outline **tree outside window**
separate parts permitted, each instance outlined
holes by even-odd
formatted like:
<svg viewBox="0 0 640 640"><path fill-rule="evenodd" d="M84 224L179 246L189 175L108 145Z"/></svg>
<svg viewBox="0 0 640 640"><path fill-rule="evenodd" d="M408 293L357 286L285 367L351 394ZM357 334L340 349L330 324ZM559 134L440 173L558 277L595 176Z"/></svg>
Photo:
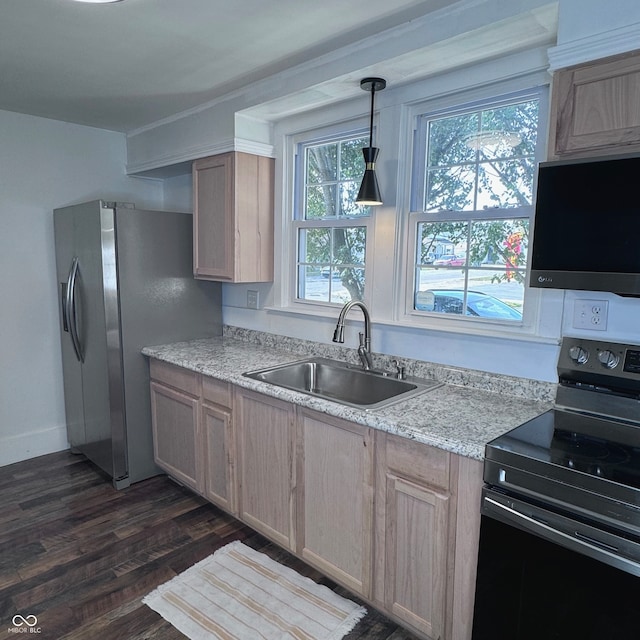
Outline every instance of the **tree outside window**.
<svg viewBox="0 0 640 640"><path fill-rule="evenodd" d="M414 309L423 312L446 313L497 320L522 321L530 219L532 214L533 186L536 164L539 104L537 98L528 98L478 109L435 117L423 116L420 121L423 184L419 190L421 213L415 214L416 234Z"/></svg>
<svg viewBox="0 0 640 640"><path fill-rule="evenodd" d="M370 217L370 208L357 205L355 201L364 169L361 148L367 145L367 138L360 136L353 136L317 143L306 143L299 146L298 163L298 176L299 194L293 227L296 235L297 257L297 278L296 295L298 300L340 304L353 300L362 300L364 296L367 231Z"/></svg>

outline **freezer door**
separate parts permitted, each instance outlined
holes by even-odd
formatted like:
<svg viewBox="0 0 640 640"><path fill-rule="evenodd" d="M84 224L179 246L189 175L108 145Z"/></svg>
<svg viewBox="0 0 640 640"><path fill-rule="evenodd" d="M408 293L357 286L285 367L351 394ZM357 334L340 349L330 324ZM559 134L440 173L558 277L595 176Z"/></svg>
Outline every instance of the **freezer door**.
<svg viewBox="0 0 640 640"><path fill-rule="evenodd" d="M82 387L82 365L76 354L71 337L66 310L68 291L67 292L74 256L74 240L75 236L73 211L67 209L56 211L54 218L54 228L56 248L56 267L59 309L59 324L61 335L61 343L64 391L68 441L73 450L78 451L86 441Z"/></svg>
<svg viewBox="0 0 640 640"><path fill-rule="evenodd" d="M75 309L67 313L68 332L62 331L63 343L74 343L71 339L73 324L77 330L77 339L83 360L80 364L84 433L68 424L69 437L74 439L72 446L84 454L117 482L127 477L124 404L122 384L122 370L115 247L114 210L106 207L98 201L55 211L55 219L72 215L73 241L71 245L71 261L76 260L77 268L73 290ZM65 389L68 372L65 367Z"/></svg>

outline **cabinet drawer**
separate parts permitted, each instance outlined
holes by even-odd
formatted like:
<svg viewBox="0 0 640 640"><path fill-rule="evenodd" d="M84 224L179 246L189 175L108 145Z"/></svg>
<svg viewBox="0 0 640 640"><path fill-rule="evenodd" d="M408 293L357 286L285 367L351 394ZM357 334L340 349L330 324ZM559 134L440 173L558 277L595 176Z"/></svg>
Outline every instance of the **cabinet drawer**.
<svg viewBox="0 0 640 640"><path fill-rule="evenodd" d="M445 489L449 489L450 454L443 450L416 442L409 439L384 433L386 444L386 459L388 468L399 473L404 477L412 478L421 483Z"/></svg>
<svg viewBox="0 0 640 640"><path fill-rule="evenodd" d="M231 388L229 383L218 379L205 376L202 377L202 394L204 400L229 408L231 407Z"/></svg>
<svg viewBox="0 0 640 640"><path fill-rule="evenodd" d="M158 381L195 396L199 395L198 374L194 372L159 360L151 359L150 364L150 374L151 378Z"/></svg>

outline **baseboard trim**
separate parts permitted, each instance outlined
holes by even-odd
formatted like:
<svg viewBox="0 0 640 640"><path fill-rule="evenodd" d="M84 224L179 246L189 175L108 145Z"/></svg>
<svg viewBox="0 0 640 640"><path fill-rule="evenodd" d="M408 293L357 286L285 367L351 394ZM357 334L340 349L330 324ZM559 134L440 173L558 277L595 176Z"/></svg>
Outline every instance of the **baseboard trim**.
<svg viewBox="0 0 640 640"><path fill-rule="evenodd" d="M12 464L40 456L64 450L69 448L65 426L61 426L4 437L0 437L0 466Z"/></svg>

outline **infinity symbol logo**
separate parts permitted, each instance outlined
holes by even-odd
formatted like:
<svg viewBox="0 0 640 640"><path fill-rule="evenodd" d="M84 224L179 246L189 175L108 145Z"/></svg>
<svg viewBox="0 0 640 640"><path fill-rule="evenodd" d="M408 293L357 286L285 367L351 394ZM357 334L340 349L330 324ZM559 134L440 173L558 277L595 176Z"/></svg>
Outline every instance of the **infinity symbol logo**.
<svg viewBox="0 0 640 640"><path fill-rule="evenodd" d="M28 615L26 618L18 614L13 617L12 621L14 626L18 627L24 624L30 627L34 627L37 623L37 617L34 615Z"/></svg>

